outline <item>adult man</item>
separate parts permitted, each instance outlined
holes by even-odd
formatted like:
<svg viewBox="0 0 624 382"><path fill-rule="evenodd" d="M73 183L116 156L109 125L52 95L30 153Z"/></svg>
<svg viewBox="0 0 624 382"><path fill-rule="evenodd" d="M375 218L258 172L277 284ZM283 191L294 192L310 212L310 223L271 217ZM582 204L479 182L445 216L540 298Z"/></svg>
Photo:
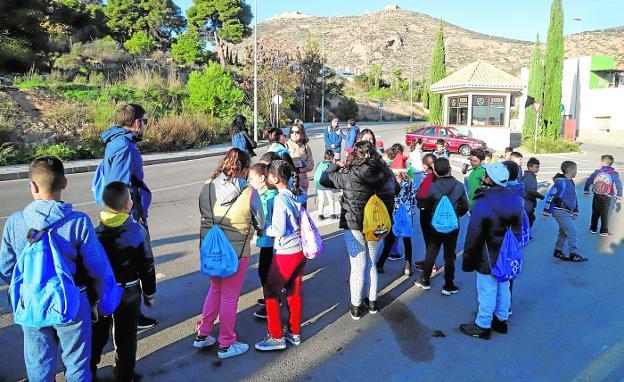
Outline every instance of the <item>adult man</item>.
<svg viewBox="0 0 624 382"><path fill-rule="evenodd" d="M344 137L339 129L338 123L339 123L338 118L333 118L330 125L325 129L324 136L325 150L332 150L334 153L334 157L336 160L340 160L340 155L342 143Z"/></svg>
<svg viewBox="0 0 624 382"><path fill-rule="evenodd" d="M134 219L145 227L149 234L147 221L148 217L148 209L151 203L151 192L144 181L143 164L141 155L135 144L141 140L147 124L147 118L145 118L145 110L139 104L126 104L117 112L116 125L101 134L102 139L106 146L104 157L101 164L101 175L103 179L104 185L114 181L119 181L128 185L133 203L131 214ZM145 329L156 325L156 321L141 314L138 325L138 329Z"/></svg>
<svg viewBox="0 0 624 382"><path fill-rule="evenodd" d="M476 149L471 151L470 162L472 169L467 181L468 195L469 204L472 209L474 203L474 199L476 191L482 187L481 180L485 174L485 170L482 164L485 159L485 152L481 149Z"/></svg>
<svg viewBox="0 0 624 382"><path fill-rule="evenodd" d="M360 128L356 125L356 120L352 118L347 121L348 128L345 145L345 149L346 149L348 153L353 147L355 144L357 136L360 132Z"/></svg>
<svg viewBox="0 0 624 382"><path fill-rule="evenodd" d="M485 166L483 182L486 187L477 192L474 199L474 206L472 210L465 241L462 270L468 272L477 271L477 291L479 308L475 321L460 325L460 330L465 334L476 338L489 339L492 329L500 333L507 333L507 321L511 304L511 295L509 281L500 282L491 275L491 269L497 262L504 237L509 226L515 235L520 235L522 228L522 214L524 208L522 198L506 187L509 177L509 171L501 162Z"/></svg>

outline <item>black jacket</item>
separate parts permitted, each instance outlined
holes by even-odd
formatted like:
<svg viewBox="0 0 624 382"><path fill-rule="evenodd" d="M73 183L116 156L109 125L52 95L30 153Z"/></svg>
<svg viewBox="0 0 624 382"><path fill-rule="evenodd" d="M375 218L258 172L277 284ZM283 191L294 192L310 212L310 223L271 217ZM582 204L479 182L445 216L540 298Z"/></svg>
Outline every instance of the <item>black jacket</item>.
<svg viewBox="0 0 624 382"><path fill-rule="evenodd" d="M491 274L491 268L496 264L504 236L509 226L516 236L520 235L522 228L524 206L522 198L507 187L494 187L478 190L474 200L475 204L472 209L464 246L462 270L468 272L476 271L483 274Z"/></svg>
<svg viewBox="0 0 624 382"><path fill-rule="evenodd" d="M101 222L96 231L97 235L105 250L112 267L117 283L124 285L130 283L130 286L135 285L133 282L140 279L144 296L150 296L154 294L156 290L156 284L154 262L151 246L145 228L138 223L130 216L123 224L117 227L110 227Z"/></svg>
<svg viewBox="0 0 624 382"><path fill-rule="evenodd" d="M459 218L467 213L469 209L468 199L465 190L464 185L452 177L437 177L433 181L428 190L424 203L424 213L432 217L441 198L446 195L449 199L454 208L456 215Z"/></svg>
<svg viewBox="0 0 624 382"><path fill-rule="evenodd" d="M322 175L319 183L326 188L342 189L343 193L341 200L341 212L339 228L362 231L363 225L364 208L369 199L375 194L382 200L391 217L394 205L394 195L399 193L400 187L390 169L383 162L378 166L362 165L342 168L335 164L330 165Z"/></svg>
<svg viewBox="0 0 624 382"><path fill-rule="evenodd" d="M529 171L525 171L522 180L522 182L524 185L525 194L524 195L526 211L530 211L535 208L538 199L543 200L545 197L538 192L538 184L536 175Z"/></svg>

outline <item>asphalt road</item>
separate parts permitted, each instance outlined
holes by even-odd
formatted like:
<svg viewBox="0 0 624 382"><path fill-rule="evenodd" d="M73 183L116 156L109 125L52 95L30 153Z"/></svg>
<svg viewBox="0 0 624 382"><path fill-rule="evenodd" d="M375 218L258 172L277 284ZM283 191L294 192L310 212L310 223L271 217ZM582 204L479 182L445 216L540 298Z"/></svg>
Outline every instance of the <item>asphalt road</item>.
<svg viewBox="0 0 624 382"><path fill-rule="evenodd" d="M342 235L335 224L323 224L321 230L325 238L326 252L317 259L307 263L304 281L303 345L274 353L259 353L252 349L244 356L222 361L216 357L216 348L200 352L192 347L196 324L209 284L209 280L198 272L198 196L203 183L211 174L219 158L198 160L145 167L146 180L154 192L154 202L149 212L158 279L156 305L148 314L158 319L159 325L140 334L137 372L144 375L144 381L295 380L349 381L366 379L396 381L426 379L435 380L528 380L537 381L568 380L621 380L624 376L624 321L620 319L624 300L621 293L624 246L623 213L614 214L612 221L613 238L600 239L586 232L590 211L590 199L583 199L580 191L581 213L577 222L582 254L591 258L590 262L582 264L562 263L551 256L557 229L554 220L537 220L534 240L527 249L525 271L515 284L510 334L494 335L490 341L475 340L459 333L457 325L473 320L476 309L475 275L456 271L456 282L462 292L451 297L441 296L441 275L434 278L431 291L424 292L413 286L414 278L399 277L402 262L388 262L380 281L382 311L353 322L348 313L348 266ZM0 381L14 381L24 377L21 330L13 324L5 299L0 297ZM242 291L236 328L240 339L252 345L264 336L267 324L252 317L256 299L261 297L257 272L257 257L253 255ZM571 159L579 162L579 179L586 177L596 167L600 154L608 150L615 155L619 169L624 171L624 150L586 144L584 154L572 155L542 156L542 181L550 179L563 159ZM30 202L26 181L0 181L0 227L4 225L7 216ZM92 174L68 175L69 184L63 198L95 219L98 208L91 202L90 183ZM403 141L405 125L393 124L372 127L386 144ZM111 376L112 357L109 345L100 374L105 380ZM312 128L312 147L317 161L322 155L322 141ZM414 237L414 259L422 259L424 250L422 236ZM314 196L310 204L311 212L316 209ZM462 219L462 230L468 221Z"/></svg>

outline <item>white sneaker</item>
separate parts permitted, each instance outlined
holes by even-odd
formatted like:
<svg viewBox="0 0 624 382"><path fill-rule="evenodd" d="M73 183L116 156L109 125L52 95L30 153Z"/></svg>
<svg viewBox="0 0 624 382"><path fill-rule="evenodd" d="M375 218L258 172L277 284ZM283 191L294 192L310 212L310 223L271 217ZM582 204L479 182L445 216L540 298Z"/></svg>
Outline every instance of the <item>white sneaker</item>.
<svg viewBox="0 0 624 382"><path fill-rule="evenodd" d="M301 335L297 335L293 334L288 331L286 331L284 335L285 340L289 342L293 345L295 346L299 346L301 343Z"/></svg>
<svg viewBox="0 0 624 382"><path fill-rule="evenodd" d="M210 335L206 336L201 336L197 335L193 343L193 347L200 349L212 346L216 343L216 339Z"/></svg>
<svg viewBox="0 0 624 382"><path fill-rule="evenodd" d="M224 359L236 356L241 355L248 351L249 347L250 346L246 344L241 342L236 341L225 351L221 351L223 350L219 349L218 354L218 358L220 359Z"/></svg>

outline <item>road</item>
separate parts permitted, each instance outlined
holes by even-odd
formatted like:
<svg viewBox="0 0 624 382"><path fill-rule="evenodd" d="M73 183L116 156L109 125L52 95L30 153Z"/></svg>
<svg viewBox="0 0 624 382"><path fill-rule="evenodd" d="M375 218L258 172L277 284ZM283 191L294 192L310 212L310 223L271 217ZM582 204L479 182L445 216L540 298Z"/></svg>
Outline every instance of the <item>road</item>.
<svg viewBox="0 0 624 382"><path fill-rule="evenodd" d="M514 286L513 314L508 335L494 335L490 341L475 340L460 334L458 324L474 319L476 308L475 275L456 271L456 281L462 292L451 297L441 296L441 275L433 278L431 291L425 292L413 286L414 278L399 277L401 264L389 262L380 280L382 310L357 322L351 320L348 311L347 259L342 235L335 224L324 222L321 229L326 245L325 253L307 265L304 286L303 345L275 353L259 353L252 349L244 356L222 361L216 357L216 349L199 351L191 347L197 319L210 281L198 272L198 196L202 185L216 167L218 157L145 167L146 180L154 192L154 202L150 210L150 223L158 277L157 306L147 313L160 321L156 327L140 333L137 372L144 375L144 381L292 380L345 381L365 379L399 381L426 378L432 380L524 380L541 381L564 380L621 380L624 376L624 331L622 285L624 242L622 224L612 227L616 235L607 239L599 239L586 231L590 212L590 199L583 199L580 191L581 213L578 222L581 253L592 260L582 264L562 263L551 256L557 230L554 220L538 221L534 240L527 249L525 270ZM0 297L0 381L14 381L24 377L21 329L14 325L5 299ZM261 297L257 272L257 257L253 255L242 291L236 328L240 339L252 345L264 336L267 324L252 317L256 299ZM543 156L541 180L551 179L563 159L570 159L579 162L579 180L590 175L604 150L615 154L619 170L624 170L624 150L586 144L584 154ZM0 181L0 227L13 211L24 207L30 200L26 181ZM92 174L68 175L69 185L63 198L95 219L98 209L91 201L90 184ZM403 141L405 124L372 126L386 144ZM317 129L311 129L311 144L317 161L322 156L322 140ZM100 374L105 380L111 377L112 355L108 346ZM422 259L424 250L422 236L414 238L414 259ZM620 212L612 220L622 223ZM312 196L310 210L317 209ZM467 220L462 218L462 236Z"/></svg>

